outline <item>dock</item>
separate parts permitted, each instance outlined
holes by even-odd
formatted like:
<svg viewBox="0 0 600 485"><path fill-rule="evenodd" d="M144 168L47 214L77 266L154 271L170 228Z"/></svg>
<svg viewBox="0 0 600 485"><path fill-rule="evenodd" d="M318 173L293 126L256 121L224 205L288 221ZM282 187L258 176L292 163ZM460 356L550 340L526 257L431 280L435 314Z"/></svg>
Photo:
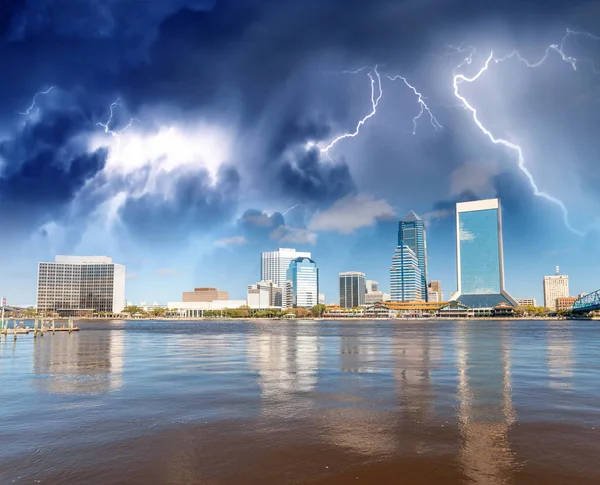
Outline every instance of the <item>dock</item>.
<svg viewBox="0 0 600 485"><path fill-rule="evenodd" d="M12 320L12 328L11 328L11 319L2 320L0 326L0 335L5 335L6 337L13 334L15 342L17 339L17 335L26 335L32 332L35 339L39 335L43 337L44 333L67 332L69 333L81 330L73 324L73 319L68 319L67 324L57 327L53 319L49 321L35 319L33 328L27 326L26 328L24 321Z"/></svg>

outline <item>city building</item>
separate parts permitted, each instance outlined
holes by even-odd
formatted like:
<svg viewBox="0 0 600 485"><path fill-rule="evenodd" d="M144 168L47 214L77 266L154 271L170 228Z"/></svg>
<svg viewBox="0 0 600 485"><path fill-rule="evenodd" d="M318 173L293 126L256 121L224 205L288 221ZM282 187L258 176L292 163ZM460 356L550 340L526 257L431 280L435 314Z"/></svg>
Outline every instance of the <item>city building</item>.
<svg viewBox="0 0 600 485"><path fill-rule="evenodd" d="M366 293L377 292L379 291L379 286L378 281L374 280L365 280L365 285Z"/></svg>
<svg viewBox="0 0 600 485"><path fill-rule="evenodd" d="M321 293L319 293L319 304L320 304L324 305L325 303L325 294Z"/></svg>
<svg viewBox="0 0 600 485"><path fill-rule="evenodd" d="M544 276L543 281L544 305L545 307L556 311L558 310L557 303L557 298L564 298L569 296L569 279L567 275L560 275L560 269L557 265L556 267L555 275L549 276Z"/></svg>
<svg viewBox="0 0 600 485"><path fill-rule="evenodd" d="M229 295L227 291L219 290L215 288L209 287L205 287L201 288L195 288L193 292L183 292L182 297L182 302L210 302L220 300L229 300Z"/></svg>
<svg viewBox="0 0 600 485"><path fill-rule="evenodd" d="M575 302L578 298L569 296L570 297L558 297L556 300L556 311L562 311L567 310L572 307Z"/></svg>
<svg viewBox="0 0 600 485"><path fill-rule="evenodd" d="M398 246L401 247L404 245L408 246L416 255L421 276L421 285L420 292L422 300L427 301L428 295L427 272L427 257L426 236L424 222L412 210L399 222L398 241Z"/></svg>
<svg viewBox="0 0 600 485"><path fill-rule="evenodd" d="M238 309L247 306L247 300L214 300L209 302L204 301L194 302L168 302L167 305L168 310L175 311L179 314L180 317L191 318L198 318L203 317L205 311L215 311L231 309Z"/></svg>
<svg viewBox="0 0 600 485"><path fill-rule="evenodd" d="M311 258L311 252L299 252L291 248L279 248L277 251L263 252L261 256L261 280L266 281L272 281L275 285L283 290L282 299L282 307L288 307L292 305L287 305L287 293L286 289L287 273L291 262L298 258Z"/></svg>
<svg viewBox="0 0 600 485"><path fill-rule="evenodd" d="M513 306L517 304L504 288L504 275L501 208L499 199L488 199L456 204L457 271L457 283L458 289L453 298L469 308L480 309L492 309L502 302Z"/></svg>
<svg viewBox="0 0 600 485"><path fill-rule="evenodd" d="M373 292L368 292L365 296L365 304L372 304L376 303L381 302L391 301L391 295L380 291L371 291Z"/></svg>
<svg viewBox="0 0 600 485"><path fill-rule="evenodd" d="M139 306L143 311L149 312L156 309L166 309L167 307L166 305L162 305L157 302L156 301L151 304L146 303L148 302L142 301Z"/></svg>
<svg viewBox="0 0 600 485"><path fill-rule="evenodd" d="M311 308L318 304L319 288L319 278L317 265L313 260L307 257L299 257L290 262L287 273L286 288L286 299L284 302L285 308L295 307L300 307Z"/></svg>
<svg viewBox="0 0 600 485"><path fill-rule="evenodd" d="M430 302L438 303L443 301L443 294L441 288L441 282L438 280L433 280L428 283L428 297L427 301L432 301Z"/></svg>
<svg viewBox="0 0 600 485"><path fill-rule="evenodd" d="M422 290L422 277L418 262L418 258L414 251L406 245L398 246L394 253L392 260L392 266L390 270L391 301L396 302L423 301L421 290Z"/></svg>
<svg viewBox="0 0 600 485"><path fill-rule="evenodd" d="M360 306L365 304L366 289L365 282L365 277L364 273L358 272L343 272L339 274L339 289L340 307L345 308L351 308Z"/></svg>
<svg viewBox="0 0 600 485"><path fill-rule="evenodd" d="M259 282L248 286L247 299L248 306L252 309L282 308L282 288L278 287L271 281L261 281Z"/></svg>
<svg viewBox="0 0 600 485"><path fill-rule="evenodd" d="M519 306L527 307L529 306L534 307L538 306L535 298L517 298L516 301Z"/></svg>
<svg viewBox="0 0 600 485"><path fill-rule="evenodd" d="M55 262L39 262L38 267L37 298L37 310L41 312L50 312L57 313L62 316L78 316L89 315L93 313L120 313L125 306L125 266L113 263L111 258L106 256L55 256Z"/></svg>

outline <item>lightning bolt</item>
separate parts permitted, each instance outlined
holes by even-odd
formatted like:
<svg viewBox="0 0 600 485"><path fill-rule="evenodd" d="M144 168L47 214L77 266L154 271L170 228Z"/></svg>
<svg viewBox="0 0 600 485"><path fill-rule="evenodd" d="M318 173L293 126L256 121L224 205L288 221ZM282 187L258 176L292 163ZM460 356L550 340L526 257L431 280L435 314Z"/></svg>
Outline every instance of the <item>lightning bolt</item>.
<svg viewBox="0 0 600 485"><path fill-rule="evenodd" d="M413 130L412 134L415 135L417 128L417 122L426 111L430 118L430 122L434 129L439 129L443 128L442 126L435 117L425 102L422 94L416 90L414 86L410 84L406 78L400 75L396 75L394 76L385 76L392 81L397 81L395 80L401 79L408 88L412 90L417 97L417 101L420 106L420 111L413 119Z"/></svg>
<svg viewBox="0 0 600 485"><path fill-rule="evenodd" d="M377 64L374 68L363 67L355 71L344 71L344 73L356 74L365 70L370 69L367 74L370 79L371 89L371 99L372 111L359 121L354 131L350 133L346 133L339 136L329 143L326 147L321 149L321 153L329 156L329 150L335 146L340 141L347 138L356 137L359 133L362 126L372 117L376 114L378 104L383 95L380 72L379 73Z"/></svg>
<svg viewBox="0 0 600 485"><path fill-rule="evenodd" d="M105 123L97 122L97 126L100 126L104 128L104 132L112 136L117 139L118 145L120 145L120 135L124 132L129 129L134 122L139 122L139 120L135 118L131 118L129 122L122 130L116 131L110 129L110 125L112 122L114 113L114 109L118 106L122 106L118 98L115 102L111 103L109 109L110 113L109 118Z"/></svg>
<svg viewBox="0 0 600 485"><path fill-rule="evenodd" d="M17 112L22 115L29 115L34 107L35 107L36 101L38 96L42 95L46 95L52 91L56 86L52 86L45 91L41 91L35 94L32 100L32 103L26 111L22 112Z"/></svg>
<svg viewBox="0 0 600 485"><path fill-rule="evenodd" d="M552 44L547 47L542 57L537 62L532 62L526 59L516 50L503 57L495 57L492 50L480 70L471 77L461 74L456 74L456 71L466 64L471 64L476 50L472 47L468 48L458 47L457 52L468 52L469 54L455 69L453 73L453 89L454 95L461 103L464 108L470 112L474 122L481 132L494 144L503 146L514 152L517 157L518 167L528 180L534 195L545 199L559 207L562 212L565 225L569 231L583 237L585 233L572 227L569 221L569 211L561 200L545 192L540 190L532 174L527 168L522 147L508 140L496 137L480 120L476 108L458 91L461 83L472 83L478 80L489 68L492 61L497 64L510 59L515 58L530 68L540 67L548 58L552 52L556 53L575 70L580 59L567 55L564 50L564 44L570 35L583 35L595 40L600 40L600 38L588 33L579 32L568 29L559 44Z"/></svg>
<svg viewBox="0 0 600 485"><path fill-rule="evenodd" d="M289 208L284 212L281 214L284 216L291 211L299 207L301 207L305 204L297 204Z"/></svg>

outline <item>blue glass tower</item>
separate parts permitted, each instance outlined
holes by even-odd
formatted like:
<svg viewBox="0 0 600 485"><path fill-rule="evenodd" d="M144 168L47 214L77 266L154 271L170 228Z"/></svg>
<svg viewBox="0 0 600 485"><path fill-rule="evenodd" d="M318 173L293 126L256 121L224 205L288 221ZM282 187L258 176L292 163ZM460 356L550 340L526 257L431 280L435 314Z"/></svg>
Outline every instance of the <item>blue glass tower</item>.
<svg viewBox="0 0 600 485"><path fill-rule="evenodd" d="M427 279L427 258L426 237L425 228L423 220L419 217L411 210L399 223L398 240L398 246L401 248L404 244L415 253L420 274L421 281L420 288L421 299L428 302Z"/></svg>
<svg viewBox="0 0 600 485"><path fill-rule="evenodd" d="M286 291L287 295L286 301L287 307L300 307L311 308L318 304L319 293L318 270L316 264L312 259L305 257L298 257L291 262L287 271Z"/></svg>
<svg viewBox="0 0 600 485"><path fill-rule="evenodd" d="M421 285L422 283L421 271L418 264L418 259L414 251L405 244L401 246L398 246L394 253L392 260L392 266L390 269L390 278L391 300L399 302L422 301Z"/></svg>

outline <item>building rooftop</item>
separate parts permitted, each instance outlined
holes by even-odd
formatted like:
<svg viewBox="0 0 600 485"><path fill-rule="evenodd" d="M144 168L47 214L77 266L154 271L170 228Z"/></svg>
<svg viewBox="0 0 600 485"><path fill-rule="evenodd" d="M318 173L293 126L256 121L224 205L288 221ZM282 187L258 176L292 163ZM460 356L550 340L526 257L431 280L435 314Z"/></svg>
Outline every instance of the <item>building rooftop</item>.
<svg viewBox="0 0 600 485"><path fill-rule="evenodd" d="M422 220L415 212L411 210L406 215L402 220L402 222L409 222L418 221L422 221Z"/></svg>

